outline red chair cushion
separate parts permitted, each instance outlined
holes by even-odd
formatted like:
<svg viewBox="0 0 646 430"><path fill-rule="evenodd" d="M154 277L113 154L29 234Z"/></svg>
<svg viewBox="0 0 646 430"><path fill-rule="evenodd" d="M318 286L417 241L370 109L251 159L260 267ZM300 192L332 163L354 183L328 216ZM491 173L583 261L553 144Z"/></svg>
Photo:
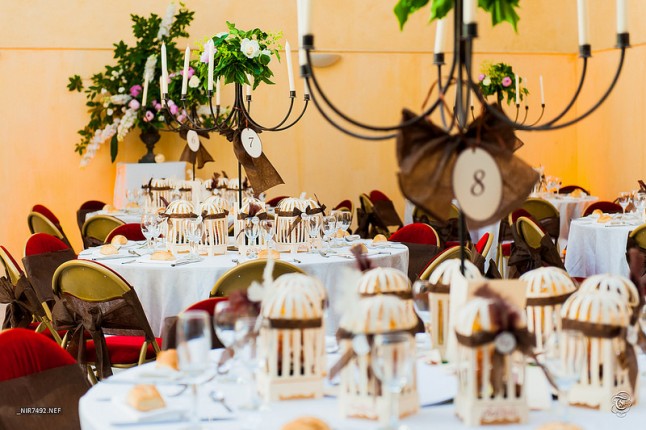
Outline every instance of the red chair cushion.
<svg viewBox="0 0 646 430"><path fill-rule="evenodd" d="M344 208L348 209L352 211L353 207L351 200L347 199L345 200L344 200L334 207L333 210L337 210L340 208Z"/></svg>
<svg viewBox="0 0 646 430"><path fill-rule="evenodd" d="M142 345L145 340L144 336L106 336L106 343L110 357L111 364L132 364L138 362L140 350ZM86 344L86 360L89 362L96 362L96 350L93 340L89 340ZM155 357L156 353L152 344L148 346L146 354L146 359L151 359ZM161 338L155 338L161 349L162 342Z"/></svg>
<svg viewBox="0 0 646 430"><path fill-rule="evenodd" d="M29 237L25 249L25 255L28 256L50 252L54 252L62 250L69 249L69 246L61 240L54 236L44 233L37 233Z"/></svg>
<svg viewBox="0 0 646 430"><path fill-rule="evenodd" d="M97 210L102 210L106 204L104 202L93 200L92 200L84 202L80 207L80 210L94 210L99 211Z"/></svg>
<svg viewBox="0 0 646 430"><path fill-rule="evenodd" d="M212 297L214 298L209 298L195 303L186 308L186 311L195 310L203 310L209 313L209 315L214 315L214 309L217 303L226 301L229 299L226 297Z"/></svg>
<svg viewBox="0 0 646 430"><path fill-rule="evenodd" d="M128 240L137 241L142 241L146 239L142 232L140 224L134 223L128 223L117 227L109 233L106 238L105 243L110 243L113 237L117 235L121 235L125 236Z"/></svg>
<svg viewBox="0 0 646 430"><path fill-rule="evenodd" d="M458 241L448 241L445 243L445 247L446 249L458 246L460 245L460 242Z"/></svg>
<svg viewBox="0 0 646 430"><path fill-rule="evenodd" d="M59 346L56 342L30 330L19 328L4 331L0 333L0 377L0 381L12 379L58 367L72 364L76 362L70 354Z"/></svg>
<svg viewBox="0 0 646 430"><path fill-rule="evenodd" d="M621 213L623 212L622 208L619 204L608 201L599 201L593 203L586 208L583 213L584 217L592 214L594 210L599 209L603 212L611 214L616 213Z"/></svg>
<svg viewBox="0 0 646 430"><path fill-rule="evenodd" d="M437 237L428 225L421 223L414 223L402 227L390 236L389 241L400 242L406 242L420 244L437 245Z"/></svg>
<svg viewBox="0 0 646 430"><path fill-rule="evenodd" d="M501 245L502 251L502 255L505 257L509 257L511 254L511 247L513 242L507 242L509 243L504 243Z"/></svg>
<svg viewBox="0 0 646 430"><path fill-rule="evenodd" d="M286 198L288 198L288 196L278 196L266 201L266 204L272 207L276 207L280 201Z"/></svg>
<svg viewBox="0 0 646 430"><path fill-rule="evenodd" d="M59 227L60 226L60 222L56 216L46 207L42 205L38 204L34 206L33 205L32 212L36 212L39 213L44 216L48 219L55 225Z"/></svg>
<svg viewBox="0 0 646 430"><path fill-rule="evenodd" d="M481 255L485 247L490 236L490 233L486 232L479 240L476 244L475 247L476 251Z"/></svg>
<svg viewBox="0 0 646 430"><path fill-rule="evenodd" d="M24 273L14 258L11 254L4 246L0 246L0 247L4 252L11 262L18 270L21 275L25 274Z"/></svg>
<svg viewBox="0 0 646 430"><path fill-rule="evenodd" d="M391 200L382 192L378 190L372 190L370 193L369 197L372 202L379 201L387 201Z"/></svg>

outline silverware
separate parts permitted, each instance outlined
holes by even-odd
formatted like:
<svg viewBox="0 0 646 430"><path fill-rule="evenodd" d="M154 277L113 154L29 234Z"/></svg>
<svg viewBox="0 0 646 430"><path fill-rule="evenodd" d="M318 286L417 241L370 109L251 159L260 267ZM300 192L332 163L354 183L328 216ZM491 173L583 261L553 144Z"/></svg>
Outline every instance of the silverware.
<svg viewBox="0 0 646 430"><path fill-rule="evenodd" d="M132 256L130 255L115 255L111 256L101 257L96 257L92 258L93 261L110 260L117 259L132 258Z"/></svg>
<svg viewBox="0 0 646 430"><path fill-rule="evenodd" d="M135 255L137 256L141 256L143 255L138 252L132 249L128 249L129 254Z"/></svg>
<svg viewBox="0 0 646 430"><path fill-rule="evenodd" d="M228 412L233 413L233 409L226 403L225 397L223 392L219 391L210 391L209 396L214 402L219 403L225 408Z"/></svg>
<svg viewBox="0 0 646 430"><path fill-rule="evenodd" d="M296 263L302 263L302 261L295 258L292 260L292 261Z"/></svg>
<svg viewBox="0 0 646 430"><path fill-rule="evenodd" d="M231 260L231 261L237 265L239 264L239 260L234 258Z"/></svg>
<svg viewBox="0 0 646 430"><path fill-rule="evenodd" d="M149 420L135 421L114 421L110 423L110 425L119 427L124 426L152 425L157 424L162 424L184 422L189 422L189 418L184 415L179 415L173 417L169 419ZM234 420L237 418L234 416L227 417L219 416L213 417L200 417L200 422L206 422L223 421Z"/></svg>
<svg viewBox="0 0 646 430"><path fill-rule="evenodd" d="M135 257L135 259L127 261L125 261L121 263L122 265L125 264L129 264L134 262L138 260Z"/></svg>
<svg viewBox="0 0 646 430"><path fill-rule="evenodd" d="M201 261L201 259L195 259L193 260L187 260L179 261L176 263L171 264L171 268L172 267L189 264L194 263Z"/></svg>

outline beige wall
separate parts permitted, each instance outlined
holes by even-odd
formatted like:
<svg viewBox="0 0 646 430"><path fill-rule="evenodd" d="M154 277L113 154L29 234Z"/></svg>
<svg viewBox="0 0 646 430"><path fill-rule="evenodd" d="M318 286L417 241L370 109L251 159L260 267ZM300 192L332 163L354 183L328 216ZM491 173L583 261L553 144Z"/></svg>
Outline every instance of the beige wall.
<svg viewBox="0 0 646 430"><path fill-rule="evenodd" d="M66 92L67 77L76 73L86 77L111 61L111 44L121 39L130 40L130 13L164 13L166 2L155 0L64 0L33 0L26 2L0 0L0 92L2 99L0 210L0 242L20 257L28 232L25 218L33 203L47 204L59 217L78 252L81 246L74 213L82 202L93 198L110 202L115 174L105 147L85 170L78 169L79 156L73 152L77 130L87 122L83 95ZM316 44L320 51L342 53L342 62L317 72L329 95L349 114L376 124L397 122L402 106L418 110L435 75L430 54L435 26L426 24L426 12L416 15L400 34L389 3L370 0L314 0ZM520 133L525 146L518 154L534 166L542 162L549 173L563 177L565 182L580 182L605 198L632 187L643 168L643 86L643 45L630 50L626 73L604 109L578 126L549 133ZM331 128L313 108L299 125L286 132L262 135L266 151L287 183L270 191L269 195L315 193L330 206L347 197L357 202L358 194L377 187L392 196L403 214L403 200L397 187L394 141L374 143L351 139ZM510 62L528 81L533 91L531 118L536 114L538 75L544 74L549 116L565 105L577 82L576 36L574 4L563 6L560 0L524 1L519 37L507 26L491 29L483 13L476 65L485 60ZM285 38L296 46L295 0L186 1L188 7L198 12L190 33L193 41L222 30L226 19L237 22L241 28L256 26L269 30L283 30ZM287 102L284 66L275 64L276 86L261 88L255 95L254 113L263 122L271 123L281 116ZM600 91L614 67L616 51L595 52L588 87L576 109L583 109ZM200 172L203 178L222 168L235 177L236 164L229 141L214 135L206 145L217 161ZM608 48L613 45L614 8L596 4L592 14L596 24L610 16L608 25L594 25L593 47ZM136 161L144 151L134 132L120 147L119 161ZM168 134L157 148L170 160L177 159L184 144ZM645 6L632 1L631 26L636 29L639 16L644 16ZM632 41L643 42L645 30L639 30ZM561 13L550 16L556 7Z"/></svg>

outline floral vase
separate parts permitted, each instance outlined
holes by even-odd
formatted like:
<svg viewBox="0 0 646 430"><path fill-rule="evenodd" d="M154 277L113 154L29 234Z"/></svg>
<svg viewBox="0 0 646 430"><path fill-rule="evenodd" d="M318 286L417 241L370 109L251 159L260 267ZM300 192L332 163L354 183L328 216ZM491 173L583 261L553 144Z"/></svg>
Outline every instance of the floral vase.
<svg viewBox="0 0 646 430"><path fill-rule="evenodd" d="M141 134L140 133L140 138L144 143L147 149L147 153L139 160L139 163L155 163L155 155L153 151L155 144L160 140L160 136L159 131L155 128L150 128L152 129L143 130Z"/></svg>

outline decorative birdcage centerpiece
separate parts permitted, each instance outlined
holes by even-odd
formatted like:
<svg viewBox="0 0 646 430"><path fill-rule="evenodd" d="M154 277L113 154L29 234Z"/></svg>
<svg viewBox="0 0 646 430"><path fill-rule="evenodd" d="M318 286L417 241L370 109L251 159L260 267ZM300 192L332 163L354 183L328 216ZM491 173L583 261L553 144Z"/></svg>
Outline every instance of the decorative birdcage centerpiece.
<svg viewBox="0 0 646 430"><path fill-rule="evenodd" d="M503 301L499 296L492 295L491 297L476 297L469 301L457 315L455 330L458 343L457 348L458 392L455 399L456 414L468 425L523 423L527 421L529 408L527 403L525 381L525 354L530 355L534 337L527 331L525 314L523 310ZM488 288L482 287L479 291L484 293Z"/></svg>
<svg viewBox="0 0 646 430"><path fill-rule="evenodd" d="M188 225L188 221L198 218L194 211L194 207L191 202L183 200L174 200L166 207L165 215L167 218L167 226L166 237L167 249L174 254L189 252Z"/></svg>
<svg viewBox="0 0 646 430"><path fill-rule="evenodd" d="M574 282L564 270L554 267L542 267L525 273L519 279L526 282L526 311L528 330L535 335L537 349L542 351L545 340L555 331L560 333L561 329L560 311L563 303L576 289Z"/></svg>
<svg viewBox="0 0 646 430"><path fill-rule="evenodd" d="M279 400L303 398L320 398L323 394L323 381L326 373L325 356L325 341L323 317L324 288L318 279L302 274L284 274L273 282L272 291L262 302L262 314L265 321L260 331L260 344L264 351L264 362L258 378L259 391L267 400Z"/></svg>
<svg viewBox="0 0 646 430"><path fill-rule="evenodd" d="M285 252L307 248L309 241L309 234L307 224L302 222L302 215L317 216L321 218L319 225L321 225L325 207L319 204L316 200L311 199L291 198L292 197L281 200L275 211L276 215L276 247L279 252Z"/></svg>
<svg viewBox="0 0 646 430"><path fill-rule="evenodd" d="M226 253L228 241L228 216L229 212L226 207L226 203L224 199L216 196L211 196L204 201L200 207L200 212L203 220L204 232L202 244L206 249L209 256Z"/></svg>
<svg viewBox="0 0 646 430"><path fill-rule="evenodd" d="M476 266L468 260L464 262L465 271L463 276L461 269L461 261L458 259L450 259L439 264L429 277L427 285L425 289L428 299L430 314L430 324L426 329L431 337L433 346L439 353L442 360L446 359L450 327L450 294L451 284L458 279L470 281L484 279Z"/></svg>
<svg viewBox="0 0 646 430"><path fill-rule="evenodd" d="M179 180L181 181L176 181L175 185L179 193L179 197L181 200L192 201L193 199L193 185L191 181L183 180Z"/></svg>
<svg viewBox="0 0 646 430"><path fill-rule="evenodd" d="M143 185L142 187L148 194L148 203L153 208L161 208L166 206L162 198L169 202L171 199L171 194L172 188L169 180L164 178L152 178L148 183Z"/></svg>
<svg viewBox="0 0 646 430"><path fill-rule="evenodd" d="M631 310L627 303L617 294L606 291L586 291L581 289L569 298L563 305L561 313L563 331L561 344L565 346L560 355L564 361L574 354L583 354L584 358L579 381L570 389L568 400L570 404L583 406L610 412L613 406L612 397L621 392L627 393L629 398L636 399L638 379L637 359L633 345L628 339L628 331L631 321ZM570 330L580 332L584 335L583 351L568 349L568 334Z"/></svg>
<svg viewBox="0 0 646 430"><path fill-rule="evenodd" d="M386 422L389 417L389 393L372 370L372 360L370 352L370 343L375 335L414 330L417 323L417 317L406 301L394 295L380 294L359 299L355 310L343 314L338 335L342 359L330 370L333 378L338 373L340 379L339 404L343 416L376 420ZM411 381L404 387L399 396L398 409L401 417L416 413L419 409L419 401L415 369ZM400 354L409 354L416 357L416 346L413 336L411 341Z"/></svg>
<svg viewBox="0 0 646 430"><path fill-rule="evenodd" d="M233 233L235 238L236 243L240 246L245 244L245 236L244 229L246 220L250 218L256 217L260 220L266 219L268 216L266 209L265 203L260 200L253 197L250 197L243 200L243 204L239 209L234 207L234 229ZM261 231L257 238L255 243L250 245L265 245L265 240L263 232Z"/></svg>

